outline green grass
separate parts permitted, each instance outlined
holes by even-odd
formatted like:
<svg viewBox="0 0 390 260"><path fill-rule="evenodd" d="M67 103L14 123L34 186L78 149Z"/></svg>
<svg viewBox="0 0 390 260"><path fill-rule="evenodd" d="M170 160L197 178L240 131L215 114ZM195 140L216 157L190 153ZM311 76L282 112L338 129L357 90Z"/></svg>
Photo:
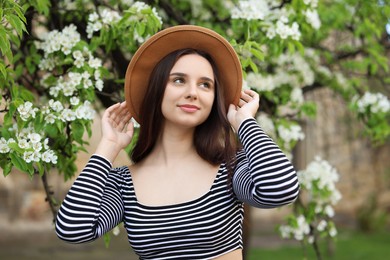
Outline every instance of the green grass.
<svg viewBox="0 0 390 260"><path fill-rule="evenodd" d="M327 247L325 242L321 243L320 248L323 260L329 259L336 260L364 260L362 259L377 260L390 259L390 233L388 230L374 233L367 234L354 231L345 230L340 232L337 239L333 244L334 252L332 256L327 253ZM278 248L271 249L261 248L253 248L249 250L248 260L266 260L270 259L283 260L300 260L305 259L309 260L313 259L317 259L314 250L311 246L306 249L307 252L306 259L301 246L281 246Z"/></svg>

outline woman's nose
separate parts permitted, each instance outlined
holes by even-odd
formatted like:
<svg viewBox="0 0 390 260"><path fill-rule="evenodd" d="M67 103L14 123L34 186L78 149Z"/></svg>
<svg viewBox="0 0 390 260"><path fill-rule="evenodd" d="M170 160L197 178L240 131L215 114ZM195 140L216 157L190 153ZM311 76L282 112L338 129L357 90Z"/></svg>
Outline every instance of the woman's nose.
<svg viewBox="0 0 390 260"><path fill-rule="evenodd" d="M194 83L189 83L187 87L187 92L185 97L188 99L194 99L196 100L198 95L197 94L197 85Z"/></svg>

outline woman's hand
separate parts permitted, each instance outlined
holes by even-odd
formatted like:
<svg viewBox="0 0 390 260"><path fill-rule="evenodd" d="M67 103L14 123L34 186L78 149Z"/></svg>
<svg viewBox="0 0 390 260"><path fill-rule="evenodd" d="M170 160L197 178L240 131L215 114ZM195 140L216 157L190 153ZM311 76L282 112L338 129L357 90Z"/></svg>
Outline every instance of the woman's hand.
<svg viewBox="0 0 390 260"><path fill-rule="evenodd" d="M259 94L256 92L252 90L247 89L243 91L242 90L240 100L238 104L238 106L231 104L229 107L227 116L230 123L236 132L238 131L238 128L243 121L248 118L255 117L259 107Z"/></svg>
<svg viewBox="0 0 390 260"><path fill-rule="evenodd" d="M113 105L106 109L102 117L101 123L102 125L102 138L95 153L105 157L112 162L114 161L118 153L128 145L131 141L133 136L134 130L134 126L130 119L132 117L126 106L126 102L122 102Z"/></svg>

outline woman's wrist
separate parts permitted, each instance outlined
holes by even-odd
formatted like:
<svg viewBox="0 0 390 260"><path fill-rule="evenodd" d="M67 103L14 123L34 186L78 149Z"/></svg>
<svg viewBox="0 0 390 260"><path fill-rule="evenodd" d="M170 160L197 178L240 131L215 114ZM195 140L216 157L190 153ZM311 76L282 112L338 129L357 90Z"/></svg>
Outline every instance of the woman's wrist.
<svg viewBox="0 0 390 260"><path fill-rule="evenodd" d="M118 147L118 145L108 140L102 139L99 143L95 152L95 154L97 154L105 158L111 162L112 163L113 163L122 148L120 147Z"/></svg>

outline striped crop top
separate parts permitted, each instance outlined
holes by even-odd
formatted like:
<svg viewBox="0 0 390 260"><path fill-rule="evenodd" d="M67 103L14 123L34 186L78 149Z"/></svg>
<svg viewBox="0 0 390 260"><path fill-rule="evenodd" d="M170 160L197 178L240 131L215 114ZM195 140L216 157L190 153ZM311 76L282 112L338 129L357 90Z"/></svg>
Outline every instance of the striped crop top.
<svg viewBox="0 0 390 260"><path fill-rule="evenodd" d="M299 186L295 170L287 158L275 143L264 133L255 120L251 118L244 121L239 128L238 134L244 148L237 153L237 161L232 182L233 189L229 188L227 167L221 163L218 173L210 190L202 196L194 200L174 205L160 206L146 206L137 201L131 175L127 166L113 168L110 162L98 155L93 155L70 189L61 206L56 219L56 232L59 238L71 243L80 243L93 240L101 236L123 221L127 233L129 242L137 255L142 259L212 259L242 247L243 203L248 203L253 206L261 208L273 208L291 203L298 197Z"/></svg>

